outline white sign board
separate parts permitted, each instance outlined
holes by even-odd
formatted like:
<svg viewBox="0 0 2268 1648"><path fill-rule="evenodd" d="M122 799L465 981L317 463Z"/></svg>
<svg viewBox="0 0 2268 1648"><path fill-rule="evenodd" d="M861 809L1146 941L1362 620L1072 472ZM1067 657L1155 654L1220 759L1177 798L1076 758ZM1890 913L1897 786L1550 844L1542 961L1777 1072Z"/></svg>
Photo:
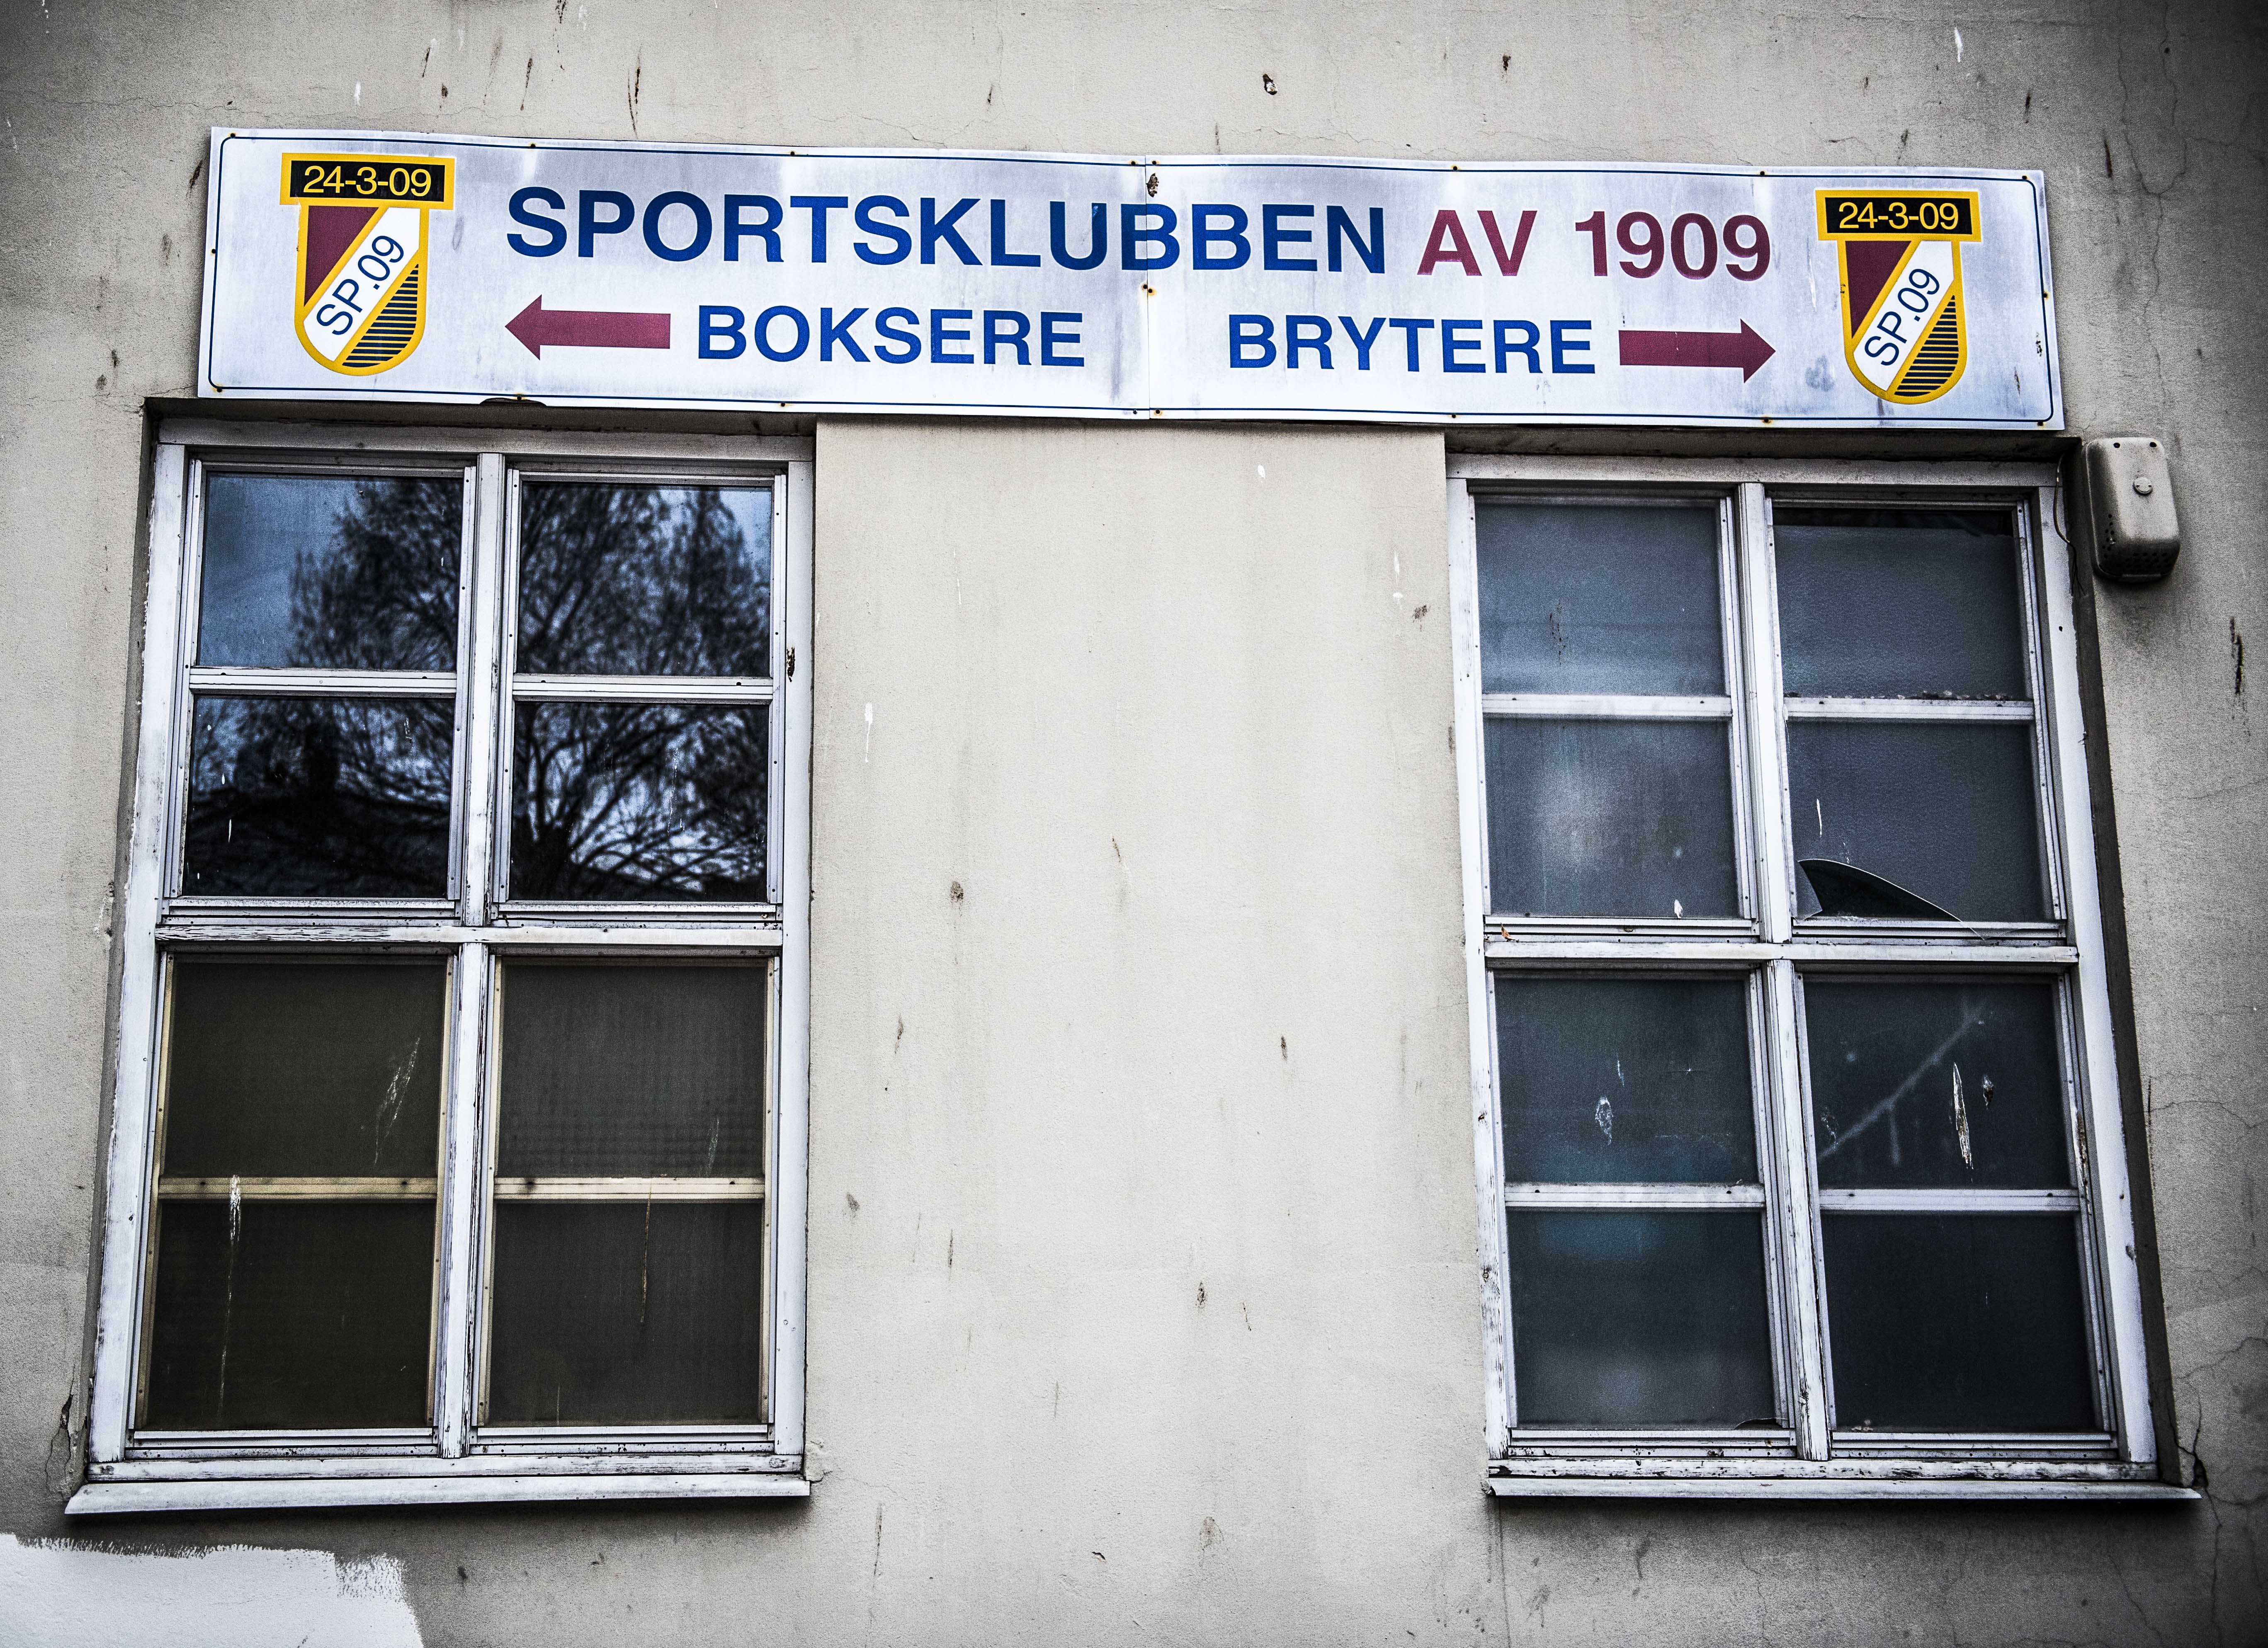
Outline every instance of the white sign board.
<svg viewBox="0 0 2268 1648"><path fill-rule="evenodd" d="M213 132L200 392L239 397L666 406L777 410L1381 420L2059 429L2063 422L2041 176L2029 172L1802 170L781 150L345 133Z"/></svg>

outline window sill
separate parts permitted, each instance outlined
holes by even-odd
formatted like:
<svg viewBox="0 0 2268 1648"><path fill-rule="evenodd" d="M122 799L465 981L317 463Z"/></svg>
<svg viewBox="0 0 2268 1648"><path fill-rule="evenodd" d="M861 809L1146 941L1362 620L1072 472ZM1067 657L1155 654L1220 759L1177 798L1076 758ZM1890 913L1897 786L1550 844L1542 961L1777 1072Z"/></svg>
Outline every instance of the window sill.
<svg viewBox="0 0 2268 1648"><path fill-rule="evenodd" d="M1555 1464L1522 1460L1517 1468L1492 1466L1486 1480L1486 1490L1497 1498L1575 1497L1881 1500L1885 1499L2195 1501L2198 1492L2157 1479L2151 1466L1933 1462L1887 1466L1881 1460L1802 1461L1777 1460L1749 1461L1569 1461Z"/></svg>
<svg viewBox="0 0 2268 1648"><path fill-rule="evenodd" d="M146 1480L91 1482L81 1487L64 1507L70 1516L372 1506L647 1499L806 1498L812 1484L800 1475L775 1470L758 1472L552 1474L541 1472L409 1475L238 1477L225 1480Z"/></svg>

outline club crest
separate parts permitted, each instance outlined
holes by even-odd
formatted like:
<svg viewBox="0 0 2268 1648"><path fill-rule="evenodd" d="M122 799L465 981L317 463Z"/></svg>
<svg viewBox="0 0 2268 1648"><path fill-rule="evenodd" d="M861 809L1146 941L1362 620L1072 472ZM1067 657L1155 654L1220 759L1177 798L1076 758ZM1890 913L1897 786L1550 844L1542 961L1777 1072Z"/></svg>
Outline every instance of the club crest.
<svg viewBox="0 0 2268 1648"><path fill-rule="evenodd" d="M1820 237L1838 246L1845 358L1857 379L1882 401L1910 406L1931 401L1947 393L1959 379L1968 360L1960 243L1978 240L1978 195L1976 192L1892 193L1828 191L1817 195Z"/></svg>
<svg viewBox="0 0 2268 1648"><path fill-rule="evenodd" d="M284 156L282 203L299 209L295 320L300 342L310 355L330 371L358 376L380 372L408 358L423 335L428 291L427 250L429 214L453 207L453 159L365 153Z"/></svg>

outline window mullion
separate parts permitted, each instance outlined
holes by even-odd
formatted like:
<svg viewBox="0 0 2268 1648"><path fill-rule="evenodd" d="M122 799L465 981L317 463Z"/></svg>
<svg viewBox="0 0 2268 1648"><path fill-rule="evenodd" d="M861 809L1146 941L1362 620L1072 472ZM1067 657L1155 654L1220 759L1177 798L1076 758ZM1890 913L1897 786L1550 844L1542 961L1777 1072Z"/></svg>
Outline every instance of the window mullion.
<svg viewBox="0 0 2268 1648"><path fill-rule="evenodd" d="M1765 943L1784 944L1791 938L1794 902L1787 836L1785 735L1775 578L1770 523L1764 488L1746 482L1737 489L1735 534L1743 648L1742 695L1747 723L1749 794L1760 936Z"/></svg>
<svg viewBox="0 0 2268 1648"><path fill-rule="evenodd" d="M1765 1081L1770 1128L1767 1178L1771 1188L1793 1422L1800 1457L1816 1460L1828 1455L1828 1413L1812 1177L1799 1047L1793 963L1783 959L1769 963L1764 975ZM1749 757L1748 796L1760 938L1769 945L1790 942L1795 903L1786 798L1786 739L1775 568L1768 503L1763 485L1749 482L1737 487L1735 511L1744 668L1742 688Z"/></svg>
<svg viewBox="0 0 2268 1648"><path fill-rule="evenodd" d="M452 1004L451 1044L441 1177L442 1196L440 1281L437 1292L437 1422L440 1451L445 1457L460 1457L466 1452L472 1410L471 1379L475 1302L478 1293L477 1237L482 1223L481 1187L483 1162L481 1088L486 1064L490 967L485 945L468 942L457 950Z"/></svg>
<svg viewBox="0 0 2268 1648"><path fill-rule="evenodd" d="M440 1273L436 1301L437 1424L441 1453L453 1459L465 1453L472 1414L471 1370L483 1157L481 1118L490 975L487 947L468 941L457 947L441 1178ZM475 465L470 614L461 672L462 765L455 779L463 830L460 846L460 918L467 927L482 928L489 919L490 867L494 858L496 748L497 738L505 473L502 454L484 452Z"/></svg>
<svg viewBox="0 0 2268 1648"><path fill-rule="evenodd" d="M464 818L460 900L460 919L469 927L487 924L497 797L493 775L499 730L501 618L506 482L503 454L488 452L477 460L468 644L462 671L462 710L466 725L463 769L456 780Z"/></svg>
<svg viewBox="0 0 2268 1648"><path fill-rule="evenodd" d="M1800 1026L1793 961L1781 959L1764 969L1768 1095L1772 1123L1768 1174L1779 1246L1781 1299L1787 1328L1792 1417L1800 1458L1821 1460L1828 1456L1829 1416L1811 1154L1799 1046Z"/></svg>

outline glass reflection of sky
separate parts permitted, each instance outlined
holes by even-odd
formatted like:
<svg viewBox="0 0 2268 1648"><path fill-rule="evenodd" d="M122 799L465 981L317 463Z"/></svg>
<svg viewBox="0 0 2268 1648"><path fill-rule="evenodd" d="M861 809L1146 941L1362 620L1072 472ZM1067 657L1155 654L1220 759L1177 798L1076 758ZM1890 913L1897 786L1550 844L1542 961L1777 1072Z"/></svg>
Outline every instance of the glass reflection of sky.
<svg viewBox="0 0 2268 1648"><path fill-rule="evenodd" d="M355 477L219 475L207 479L196 663L254 667L448 667L453 647L460 482L436 477ZM343 615L356 644L342 649L338 630ZM310 601L295 614L295 595L303 581ZM436 613L443 633L438 640L429 632Z"/></svg>
<svg viewBox="0 0 2268 1648"><path fill-rule="evenodd" d="M338 518L352 503L358 482L354 479L299 476L214 475L207 482L198 662L204 665L278 665L290 628L293 573L302 554L324 560L336 552Z"/></svg>

